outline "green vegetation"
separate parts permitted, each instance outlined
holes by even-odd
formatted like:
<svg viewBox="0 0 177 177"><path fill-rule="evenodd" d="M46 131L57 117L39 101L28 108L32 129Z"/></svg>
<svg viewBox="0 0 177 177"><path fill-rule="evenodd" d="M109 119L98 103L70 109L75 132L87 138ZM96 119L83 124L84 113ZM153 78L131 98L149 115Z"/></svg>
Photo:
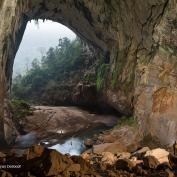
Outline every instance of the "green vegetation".
<svg viewBox="0 0 177 177"><path fill-rule="evenodd" d="M116 71L118 70L114 70L112 74L111 87L114 89L115 88L117 84L118 78L117 72Z"/></svg>
<svg viewBox="0 0 177 177"><path fill-rule="evenodd" d="M61 83L68 80L68 78L73 78L73 81L76 77L79 80L84 76L80 73L84 65L86 65L82 55L82 45L80 39L76 38L75 40L71 41L67 38L59 39L59 45L54 48L50 48L46 54L46 55L41 58L41 60L35 59L33 61L30 70L26 71L26 74L17 76L13 79L12 90L12 98L17 99L21 99L30 101L34 103L40 103L43 97L47 96L49 91L52 92L56 92L56 88L58 88ZM77 76L75 75L73 73L77 73Z"/></svg>
<svg viewBox="0 0 177 177"><path fill-rule="evenodd" d="M127 59L126 53L127 53L124 49L123 51L119 51L117 58L118 61L116 62L117 64L113 70L112 73L111 87L114 89L116 89L117 86L118 88L119 79L119 75L121 75L123 71L123 69L124 69L127 62L126 57ZM122 87L122 84L119 86Z"/></svg>
<svg viewBox="0 0 177 177"><path fill-rule="evenodd" d="M29 102L33 104L48 104L53 105L68 104L72 104L72 100L71 95L73 92L73 87L77 85L81 81L85 83L90 83L96 85L98 92L106 86L108 76L110 69L110 64L106 64L104 56L100 52L98 61L95 56L88 53L84 50L83 45L80 39L76 38L75 40L71 41L67 38L59 39L59 44L54 48L50 48L45 55L42 56L41 59L34 59L31 65L30 69L28 69L24 75L18 75L13 79L12 88L12 99L21 99Z"/></svg>
<svg viewBox="0 0 177 177"><path fill-rule="evenodd" d="M96 82L97 90L100 90L105 86L107 77L110 69L110 65L108 64L102 64L98 69L97 78Z"/></svg>
<svg viewBox="0 0 177 177"><path fill-rule="evenodd" d="M15 99L11 100L10 104L11 110L13 114L13 119L18 121L23 118L27 116L32 114L32 111L29 104L23 100L13 100Z"/></svg>
<svg viewBox="0 0 177 177"><path fill-rule="evenodd" d="M137 119L134 117L128 117L125 116L121 117L118 121L118 122L116 126L116 128L120 128L124 126L132 126L133 127L137 126Z"/></svg>
<svg viewBox="0 0 177 177"><path fill-rule="evenodd" d="M96 79L95 73L89 73L85 75L83 80L88 82L95 83Z"/></svg>

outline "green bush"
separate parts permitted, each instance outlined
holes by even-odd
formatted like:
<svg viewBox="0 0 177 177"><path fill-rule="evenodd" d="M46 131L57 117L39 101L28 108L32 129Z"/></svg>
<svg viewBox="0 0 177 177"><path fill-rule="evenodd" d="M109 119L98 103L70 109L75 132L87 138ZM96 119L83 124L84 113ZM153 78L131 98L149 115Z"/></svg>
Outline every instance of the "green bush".
<svg viewBox="0 0 177 177"><path fill-rule="evenodd" d="M105 82L107 78L110 68L110 65L108 64L102 64L98 70L97 74L97 78L96 82L97 90L101 90L105 85L106 82Z"/></svg>
<svg viewBox="0 0 177 177"><path fill-rule="evenodd" d="M84 81L91 82L91 83L95 83L96 77L94 73L89 73L84 76Z"/></svg>
<svg viewBox="0 0 177 177"><path fill-rule="evenodd" d="M137 119L134 117L128 117L124 116L120 118L117 123L116 128L119 128L125 126L130 126L134 127L137 126Z"/></svg>
<svg viewBox="0 0 177 177"><path fill-rule="evenodd" d="M12 111L13 117L13 119L17 121L27 116L32 114L32 112L31 108L29 104L23 100L19 100L13 99L12 101L11 99L10 106Z"/></svg>

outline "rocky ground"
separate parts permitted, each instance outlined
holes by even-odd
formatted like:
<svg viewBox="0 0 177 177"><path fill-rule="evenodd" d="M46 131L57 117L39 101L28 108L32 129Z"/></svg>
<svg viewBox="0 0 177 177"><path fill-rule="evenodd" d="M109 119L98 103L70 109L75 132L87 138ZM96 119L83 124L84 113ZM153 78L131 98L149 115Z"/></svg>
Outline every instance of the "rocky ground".
<svg viewBox="0 0 177 177"><path fill-rule="evenodd" d="M113 153L109 152L95 153L90 153L86 152L81 155L83 156L75 156L63 155L56 151L43 148L43 147L38 145L34 145L29 149L27 149L23 155L19 156L15 154L10 154L0 153L0 159L1 163L0 167L0 172L1 176L12 177L52 177L113 177L175 177L177 174L177 157L171 154L164 149L159 148L151 150L147 147L144 147L138 150L133 153L125 152Z"/></svg>
<svg viewBox="0 0 177 177"><path fill-rule="evenodd" d="M82 157L93 166L93 167L101 176L110 177L121 177L125 176L130 177L144 176L151 177L173 177L177 175L176 163L177 157L175 156L174 156L164 149L162 149L158 148L150 150L148 147L144 147L132 153L126 152L122 152L112 153L108 152L96 153L90 153L86 152L82 154Z"/></svg>
<svg viewBox="0 0 177 177"><path fill-rule="evenodd" d="M177 157L165 149L160 148L158 143L151 144L145 139L147 146L144 146L145 142L141 142L139 136L136 125L115 126L108 130L102 131L98 134L94 134L92 138L85 139L85 145L89 148L79 156L70 156L69 154L63 155L55 150L47 149L45 144L42 144L43 140L49 140L49 146L74 135L79 136L96 128L96 129L101 125L112 126L117 123L117 116L99 115L73 107L56 107L36 106L33 114L23 119L20 123L23 128L28 134L19 136L16 141L16 148L23 144L22 142L27 139L29 143L25 145L31 146L31 144L38 143L42 145L34 145L28 149L19 152L17 149L0 153L0 175L10 177L12 176L23 177L27 176L32 177L47 177L51 176L66 177L173 177L177 176ZM58 142L52 142L55 138Z"/></svg>
<svg viewBox="0 0 177 177"><path fill-rule="evenodd" d="M49 142L48 146L50 146L57 143L67 139L68 138L75 136L81 136L85 134L90 132L95 129L103 129L114 126L117 122L117 118L116 116L104 115L99 115L92 112L89 112L76 107L57 107L41 106L37 106L33 108L34 110L32 115L28 116L25 118L21 119L20 125L24 132L25 132L29 134L26 136L18 136L17 139L17 144L25 139L30 139L31 143L32 144L47 141Z"/></svg>

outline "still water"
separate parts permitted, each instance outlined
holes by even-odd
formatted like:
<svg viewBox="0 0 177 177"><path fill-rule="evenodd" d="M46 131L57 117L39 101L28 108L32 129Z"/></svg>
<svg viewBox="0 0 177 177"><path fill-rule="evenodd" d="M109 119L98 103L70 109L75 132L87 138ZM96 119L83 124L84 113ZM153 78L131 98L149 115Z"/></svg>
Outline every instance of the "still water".
<svg viewBox="0 0 177 177"><path fill-rule="evenodd" d="M83 134L80 134L80 137L72 137L68 139L62 144L57 144L53 146L52 146L48 149L54 149L63 154L78 155L79 155L87 149L84 144L84 141L85 139L93 137L94 135L103 131L106 130L110 129L110 127L103 125L101 125L92 129L88 132L84 132Z"/></svg>
<svg viewBox="0 0 177 177"><path fill-rule="evenodd" d="M83 134L81 133L79 137L72 137L68 139L65 140L64 143L58 143L58 141L59 140L55 139L44 140L39 143L37 140L37 136L36 133L32 132L25 135L19 136L16 141L16 147L19 147L20 149L24 149L29 147L33 145L34 144L41 144L41 143L46 147L50 149L54 149L63 154L78 155L79 155L86 150L86 148L84 144L84 140L88 138L92 137L96 134L108 129L110 129L111 128L104 125L101 125L101 126L93 128L87 132L83 132ZM50 144L53 144L50 142L56 142L56 144L51 146Z"/></svg>
<svg viewBox="0 0 177 177"><path fill-rule="evenodd" d="M50 148L50 149L54 149L63 154L78 155L80 155L86 148L82 139L76 137L72 137L74 138L71 138L67 140L62 144L57 144L51 147Z"/></svg>

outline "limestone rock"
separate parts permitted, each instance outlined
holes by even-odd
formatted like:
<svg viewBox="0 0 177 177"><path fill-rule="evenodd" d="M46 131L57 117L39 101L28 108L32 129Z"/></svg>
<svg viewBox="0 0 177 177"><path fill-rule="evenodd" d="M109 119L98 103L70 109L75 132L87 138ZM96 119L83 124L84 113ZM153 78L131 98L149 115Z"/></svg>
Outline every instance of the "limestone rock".
<svg viewBox="0 0 177 177"><path fill-rule="evenodd" d="M90 158L90 153L85 152L81 154L81 157L86 160L89 160Z"/></svg>
<svg viewBox="0 0 177 177"><path fill-rule="evenodd" d="M165 170L167 177L175 177L174 173L169 169L167 169Z"/></svg>
<svg viewBox="0 0 177 177"><path fill-rule="evenodd" d="M72 164L68 169L68 171L75 172L79 172L81 169L80 164Z"/></svg>
<svg viewBox="0 0 177 177"><path fill-rule="evenodd" d="M150 151L150 148L148 147L144 147L140 149L133 153L135 155L144 154L148 151Z"/></svg>
<svg viewBox="0 0 177 177"><path fill-rule="evenodd" d="M164 162L169 163L168 157L169 153L169 152L164 149L157 148L157 149L150 150L146 152L145 157L151 156L155 157L158 161L160 163L166 163Z"/></svg>
<svg viewBox="0 0 177 177"><path fill-rule="evenodd" d="M103 156L101 160L102 163L112 165L116 162L117 158L115 155L109 152L103 152L102 155Z"/></svg>
<svg viewBox="0 0 177 177"><path fill-rule="evenodd" d="M153 156L148 156L144 158L144 165L148 170L148 168L152 169L156 169L159 164L160 164L158 160Z"/></svg>
<svg viewBox="0 0 177 177"><path fill-rule="evenodd" d="M92 147L94 143L92 139L87 139L84 141L84 145L89 148L91 148Z"/></svg>
<svg viewBox="0 0 177 177"><path fill-rule="evenodd" d="M93 148L93 152L97 154L100 154L104 152L112 152L110 153L125 152L126 150L126 148L122 145L118 143L103 143L105 144L94 145Z"/></svg>
<svg viewBox="0 0 177 177"><path fill-rule="evenodd" d="M70 172L72 169L72 165L71 167L72 161L71 159L70 161L70 159L66 157L61 155L61 154L56 151L52 151L50 154L50 158L49 158L51 165L47 174L49 176L57 176L57 174L59 174L64 171L65 171L66 167L67 169L68 167Z"/></svg>
<svg viewBox="0 0 177 177"><path fill-rule="evenodd" d="M33 146L29 149L27 151L27 158L28 160L33 159L33 158L42 156L43 152L44 152L44 148L43 147L38 145L35 145Z"/></svg>
<svg viewBox="0 0 177 177"><path fill-rule="evenodd" d="M133 161L133 165L136 166L142 164L143 164L143 160L139 160L135 157L131 157L130 161L131 160L132 163Z"/></svg>
<svg viewBox="0 0 177 177"><path fill-rule="evenodd" d="M116 162L115 166L116 164L116 169L128 171L132 171L132 170L134 166L132 162L128 159L120 159Z"/></svg>
<svg viewBox="0 0 177 177"><path fill-rule="evenodd" d="M119 128L115 128L110 131L108 131L98 136L96 139L97 144L104 143L117 143L121 145L119 146L125 147L127 147L122 149L124 149L123 152L130 151L134 151L138 148L140 140L140 136L138 131L136 127L128 126L127 125ZM122 153L122 150L121 151Z"/></svg>
<svg viewBox="0 0 177 177"><path fill-rule="evenodd" d="M116 153L116 156L120 159L129 159L131 155L129 152L119 152L121 153Z"/></svg>
<svg viewBox="0 0 177 177"><path fill-rule="evenodd" d="M177 157L171 154L170 153L168 157L170 166L176 169L177 169Z"/></svg>

